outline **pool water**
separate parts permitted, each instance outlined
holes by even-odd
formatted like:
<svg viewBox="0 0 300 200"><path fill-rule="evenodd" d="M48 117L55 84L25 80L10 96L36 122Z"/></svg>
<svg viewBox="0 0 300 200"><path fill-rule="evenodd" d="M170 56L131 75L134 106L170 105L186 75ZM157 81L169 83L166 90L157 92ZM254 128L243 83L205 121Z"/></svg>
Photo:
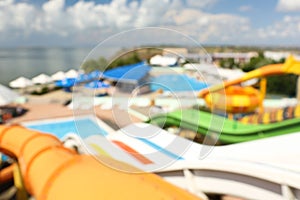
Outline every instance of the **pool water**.
<svg viewBox="0 0 300 200"><path fill-rule="evenodd" d="M35 130L43 132L52 134L61 139L62 138L67 134L70 133L74 133L78 134L83 138L90 137L88 136L100 134L100 135L104 135L104 136L108 134L105 130L100 127L95 121L90 118L83 118L81 119L56 120L44 122L41 122L31 123L27 125L25 124L26 127Z"/></svg>
<svg viewBox="0 0 300 200"><path fill-rule="evenodd" d="M188 91L198 91L208 87L208 84L199 81L186 75L171 74L169 75L163 75L155 77L152 78L150 87L151 91L155 91L159 89L163 89L165 91L179 92Z"/></svg>

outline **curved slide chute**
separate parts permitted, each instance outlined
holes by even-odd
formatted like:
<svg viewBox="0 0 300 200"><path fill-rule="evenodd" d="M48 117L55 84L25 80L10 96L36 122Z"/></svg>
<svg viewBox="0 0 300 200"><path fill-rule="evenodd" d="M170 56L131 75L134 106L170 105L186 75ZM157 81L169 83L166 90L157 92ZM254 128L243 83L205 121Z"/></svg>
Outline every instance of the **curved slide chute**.
<svg viewBox="0 0 300 200"><path fill-rule="evenodd" d="M190 109L188 110L180 110L164 114L160 114L153 117L148 121L152 124L160 126L177 126L181 128L189 129L197 132L200 134L205 135L210 134L210 136L214 137L214 133L219 136L219 140L223 143L236 143L254 140L264 138L286 134L296 132L300 132L300 118L295 118L282 121L274 123L266 124L257 124L254 126L251 124L246 124L236 121L230 120L226 118L210 113L197 110ZM218 124L212 124L215 122L219 122L219 125L223 128L218 127Z"/></svg>
<svg viewBox="0 0 300 200"><path fill-rule="evenodd" d="M0 174L0 184L8 182L8 181L13 179L13 170L15 166L16 165L11 165L5 168L1 169Z"/></svg>
<svg viewBox="0 0 300 200"><path fill-rule="evenodd" d="M294 57L290 56L286 61L285 63L281 64L273 64L267 65L258 69L251 71L247 73L243 76L241 78L230 81L225 82L222 84L216 85L205 89L200 91L198 95L199 97L203 97L209 93L215 92L229 86L236 85L251 79L255 78L259 78L272 75L289 74L295 74L300 75L300 61L295 60Z"/></svg>
<svg viewBox="0 0 300 200"><path fill-rule="evenodd" d="M252 87L243 87L234 85L226 88L225 91L221 91L207 94L204 99L208 107L212 110L216 109L219 110L225 110L230 113L246 113L253 112L258 106L262 104L263 98L263 97L258 90Z"/></svg>
<svg viewBox="0 0 300 200"><path fill-rule="evenodd" d="M30 130L20 126L0 126L0 150L10 156L17 158L25 186L28 192L34 196L38 200L45 199L49 200L84 199L198 199L193 195L166 182L162 179L154 174L144 173L134 174L121 172L103 164L98 162L94 157L87 155L79 155L74 151L64 148L61 142L54 136ZM133 167L126 164L107 157L101 159L111 164L121 166L127 169L132 169Z"/></svg>
<svg viewBox="0 0 300 200"><path fill-rule="evenodd" d="M124 151L124 154L115 154L116 150L112 151L110 146L103 142L103 137L99 135L94 135L84 139L87 148L100 155L106 152L109 156L145 170L149 169L149 165L156 166L152 171L162 177L166 180L205 199L205 194L226 194L246 199L254 199L261 200L270 199L274 200L291 199L300 199L300 175L299 170L300 160L298 159L300 150L299 142L300 132L248 142L223 146L209 146L196 143L168 132L152 125L140 123L134 123L122 128L106 137L106 141L110 143L121 142L152 161L151 163L138 163L131 159L125 159L128 152L121 148L119 150ZM166 158L172 158L169 163L161 167L162 161L169 160Z"/></svg>
<svg viewBox="0 0 300 200"><path fill-rule="evenodd" d="M276 75L285 74L291 73L300 75L300 62L295 60L291 55L284 64L273 64L265 66L247 73L240 78L233 80L225 82L221 84L210 87L200 91L198 95L200 98L204 98L208 106L212 110L216 109L219 110L225 110L230 113L235 113L252 112L258 107L260 107L260 112L263 112L263 100L265 96L266 90L266 80L264 77L272 75ZM261 92L251 87L244 88L236 85L254 78L262 78L261 83ZM236 87L239 87L239 91L235 93L232 93ZM249 93L250 88L254 91Z"/></svg>

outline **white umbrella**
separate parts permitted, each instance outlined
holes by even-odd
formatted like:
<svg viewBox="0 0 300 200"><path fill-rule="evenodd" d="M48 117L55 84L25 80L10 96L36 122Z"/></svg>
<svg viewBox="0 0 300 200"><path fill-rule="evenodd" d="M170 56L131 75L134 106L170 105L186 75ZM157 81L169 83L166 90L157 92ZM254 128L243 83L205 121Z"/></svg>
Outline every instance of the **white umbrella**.
<svg viewBox="0 0 300 200"><path fill-rule="evenodd" d="M33 85L32 81L24 77L21 77L17 78L17 79L10 82L9 85L10 87L15 88L25 88L25 87Z"/></svg>
<svg viewBox="0 0 300 200"><path fill-rule="evenodd" d="M69 70L69 71L65 73L66 78L77 78L78 74L78 72L76 70L73 69Z"/></svg>
<svg viewBox="0 0 300 200"><path fill-rule="evenodd" d="M32 82L36 84L46 84L52 82L52 78L51 77L47 75L42 73L43 74L41 74L37 76L32 79Z"/></svg>
<svg viewBox="0 0 300 200"><path fill-rule="evenodd" d="M62 80L66 78L66 76L64 72L63 71L59 71L55 73L51 76L52 80L57 81L58 80Z"/></svg>
<svg viewBox="0 0 300 200"><path fill-rule="evenodd" d="M6 105L10 103L15 101L19 96L18 94L7 87L0 84L0 105Z"/></svg>

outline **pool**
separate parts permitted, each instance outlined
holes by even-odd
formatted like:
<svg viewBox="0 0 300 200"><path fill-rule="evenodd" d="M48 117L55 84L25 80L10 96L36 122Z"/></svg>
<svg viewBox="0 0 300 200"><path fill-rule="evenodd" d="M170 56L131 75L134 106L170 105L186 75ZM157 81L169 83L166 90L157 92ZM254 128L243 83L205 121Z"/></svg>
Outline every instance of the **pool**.
<svg viewBox="0 0 300 200"><path fill-rule="evenodd" d="M70 133L74 133L78 134L83 138L90 137L88 136L95 135L101 135L105 136L108 135L109 129L105 123L97 120L96 120L91 117L85 117L75 118L71 117L73 118L56 119L48 120L43 120L31 122L23 123L24 126L30 129L52 134L61 139L62 138L67 134Z"/></svg>
<svg viewBox="0 0 300 200"><path fill-rule="evenodd" d="M151 91L155 91L159 89L163 89L165 91L179 92L186 91L198 91L200 90L208 87L208 84L199 81L186 75L182 74L183 75L174 74L171 74L167 75L163 75L151 78L151 82L152 82L150 86Z"/></svg>

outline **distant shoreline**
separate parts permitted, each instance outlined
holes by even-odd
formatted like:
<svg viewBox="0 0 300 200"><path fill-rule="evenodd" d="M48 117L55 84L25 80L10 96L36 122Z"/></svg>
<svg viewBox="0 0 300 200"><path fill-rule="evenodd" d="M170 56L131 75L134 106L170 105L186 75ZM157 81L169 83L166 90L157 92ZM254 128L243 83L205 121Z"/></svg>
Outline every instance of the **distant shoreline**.
<svg viewBox="0 0 300 200"><path fill-rule="evenodd" d="M256 51L263 50L285 51L299 51L300 53L300 47L298 46L286 45L244 45L224 44L202 44L203 49L204 48L210 48L214 49L225 48L232 50L236 50L236 51L245 49L246 50ZM73 46L38 46L40 45L34 46L36 45L30 46L4 46L0 47L1 51L3 49L88 49L93 50L96 46L94 43L93 45ZM180 45L174 45L162 44L160 45L151 45L151 47L165 48L168 47L184 47ZM133 48L131 47L114 47L112 48L120 49Z"/></svg>

